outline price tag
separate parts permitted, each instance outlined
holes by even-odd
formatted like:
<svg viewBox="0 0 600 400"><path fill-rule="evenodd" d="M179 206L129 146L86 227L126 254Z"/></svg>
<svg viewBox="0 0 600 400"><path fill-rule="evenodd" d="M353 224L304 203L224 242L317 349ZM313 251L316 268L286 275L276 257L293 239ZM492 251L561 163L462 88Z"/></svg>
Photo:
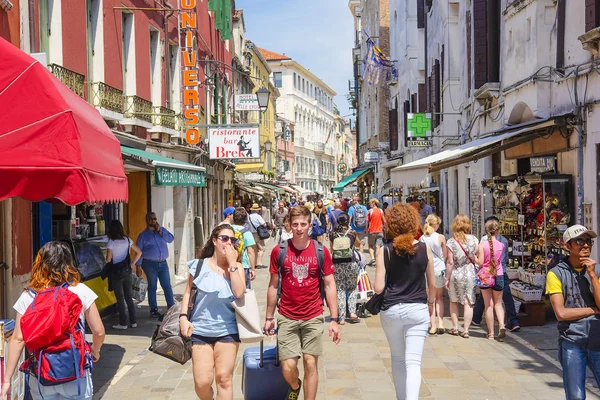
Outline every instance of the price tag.
<svg viewBox="0 0 600 400"><path fill-rule="evenodd" d="M513 241L513 249L512 254L515 256L530 256L531 252L529 248L528 243Z"/></svg>
<svg viewBox="0 0 600 400"><path fill-rule="evenodd" d="M523 226L525 225L525 216L523 214L519 214L518 217L518 225Z"/></svg>

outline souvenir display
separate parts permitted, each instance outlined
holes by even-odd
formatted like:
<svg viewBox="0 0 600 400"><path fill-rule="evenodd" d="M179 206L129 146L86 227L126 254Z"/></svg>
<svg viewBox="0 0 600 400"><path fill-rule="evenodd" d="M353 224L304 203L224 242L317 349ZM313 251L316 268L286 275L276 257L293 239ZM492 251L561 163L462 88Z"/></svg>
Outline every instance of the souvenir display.
<svg viewBox="0 0 600 400"><path fill-rule="evenodd" d="M497 178L483 182L483 186L491 191L494 202L494 214L500 219L501 225L500 233L507 238L509 245L509 258L507 268L507 274L511 282L511 294L522 302L540 301L544 290L546 274L561 258L567 255L563 248L562 235L571 222L572 196L572 181L570 176L560 175L534 175L522 177Z"/></svg>

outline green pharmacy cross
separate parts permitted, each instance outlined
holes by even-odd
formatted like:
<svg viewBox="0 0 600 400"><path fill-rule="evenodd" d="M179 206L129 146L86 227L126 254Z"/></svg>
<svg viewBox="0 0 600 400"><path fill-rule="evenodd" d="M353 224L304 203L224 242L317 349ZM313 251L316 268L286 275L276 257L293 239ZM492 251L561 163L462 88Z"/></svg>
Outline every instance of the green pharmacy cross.
<svg viewBox="0 0 600 400"><path fill-rule="evenodd" d="M423 138L430 137L432 132L432 119L430 113L408 113L407 118L408 138Z"/></svg>

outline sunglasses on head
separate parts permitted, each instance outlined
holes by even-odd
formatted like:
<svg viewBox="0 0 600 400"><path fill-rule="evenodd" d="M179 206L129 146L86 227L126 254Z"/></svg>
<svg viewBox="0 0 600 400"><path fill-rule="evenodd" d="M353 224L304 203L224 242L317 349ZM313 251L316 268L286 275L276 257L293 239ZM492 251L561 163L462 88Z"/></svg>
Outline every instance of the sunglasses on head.
<svg viewBox="0 0 600 400"><path fill-rule="evenodd" d="M572 240L569 242L573 242L579 246L583 246L586 244L591 247L594 243L594 240L590 238L584 239L581 238L577 238Z"/></svg>
<svg viewBox="0 0 600 400"><path fill-rule="evenodd" d="M216 237L221 240L223 243L227 243L230 241L234 246L238 244L238 239L234 237L225 235L220 235Z"/></svg>

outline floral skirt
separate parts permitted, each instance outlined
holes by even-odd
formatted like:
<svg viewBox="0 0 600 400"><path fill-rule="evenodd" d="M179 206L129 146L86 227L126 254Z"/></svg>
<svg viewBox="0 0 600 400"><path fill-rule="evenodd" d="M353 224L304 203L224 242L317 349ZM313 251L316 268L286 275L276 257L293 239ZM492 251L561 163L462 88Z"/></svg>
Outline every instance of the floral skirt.
<svg viewBox="0 0 600 400"><path fill-rule="evenodd" d="M467 299L473 307L475 303L475 286L474 284L475 270L473 265L469 263L461 266L455 266L452 271L451 277L449 283L449 287L448 292L450 301L465 304L465 300Z"/></svg>

